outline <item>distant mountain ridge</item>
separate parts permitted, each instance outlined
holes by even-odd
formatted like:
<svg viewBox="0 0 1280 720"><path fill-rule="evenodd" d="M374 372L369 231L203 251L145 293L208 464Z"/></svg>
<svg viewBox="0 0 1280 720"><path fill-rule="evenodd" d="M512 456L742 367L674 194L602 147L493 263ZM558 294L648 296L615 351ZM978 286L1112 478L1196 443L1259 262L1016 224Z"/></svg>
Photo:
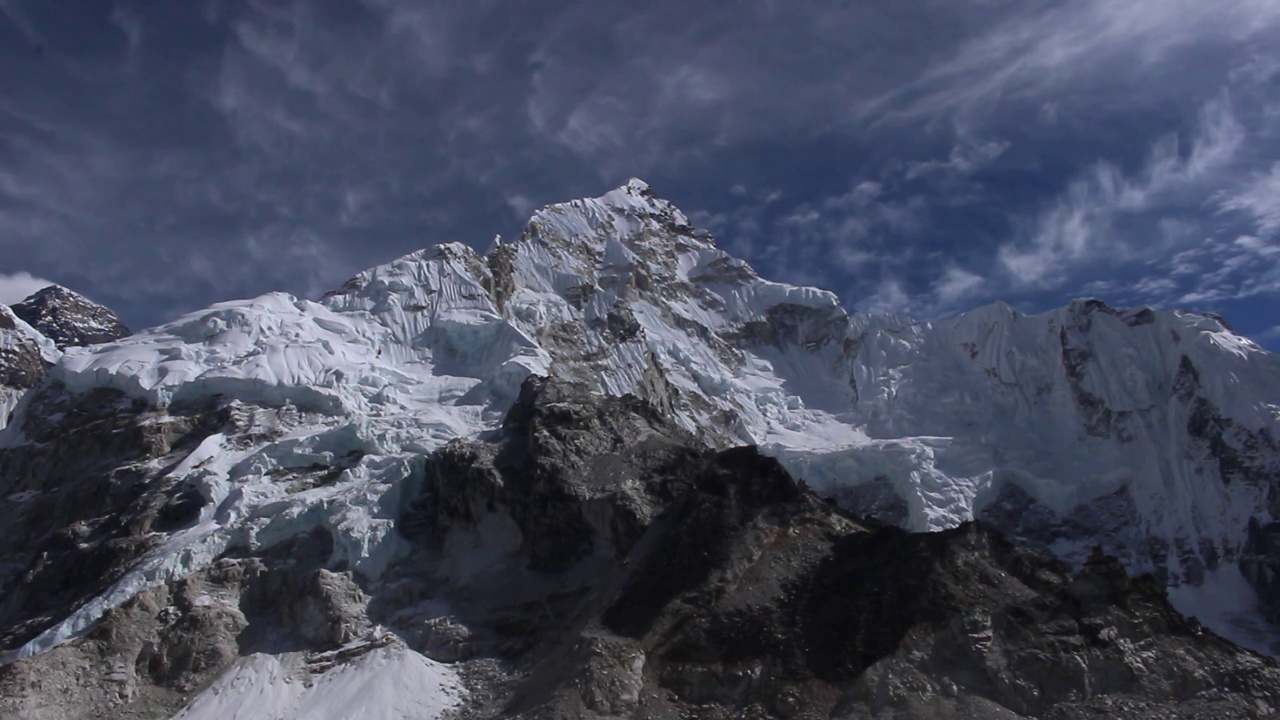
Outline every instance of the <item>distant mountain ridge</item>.
<svg viewBox="0 0 1280 720"><path fill-rule="evenodd" d="M130 334L129 330L111 310L59 285L52 285L38 291L22 301L11 306L13 313L54 342L61 349L117 340Z"/></svg>
<svg viewBox="0 0 1280 720"><path fill-rule="evenodd" d="M129 331L111 310L61 286L51 284L12 306L0 305L0 429L7 424L8 415L24 392L36 386L67 347L117 340L128 335Z"/></svg>

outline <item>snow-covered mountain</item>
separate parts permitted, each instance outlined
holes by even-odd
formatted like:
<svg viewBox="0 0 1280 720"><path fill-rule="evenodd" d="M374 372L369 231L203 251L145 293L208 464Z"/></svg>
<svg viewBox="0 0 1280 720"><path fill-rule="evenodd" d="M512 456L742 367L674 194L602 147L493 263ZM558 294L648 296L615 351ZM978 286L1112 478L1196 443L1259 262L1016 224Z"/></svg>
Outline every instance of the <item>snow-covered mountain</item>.
<svg viewBox="0 0 1280 720"><path fill-rule="evenodd" d="M855 512L919 531L940 531L977 518L1080 567L1096 543L1136 572L1154 571L1186 607L1200 608L1221 587L1256 587L1269 604L1276 569L1267 539L1280 514L1280 361L1208 314L1110 308L1092 300L1030 317L998 303L938 323L846 312L831 292L765 281L637 179L601 197L554 205L535 213L521 238L480 254L461 244L440 245L365 271L316 302L280 293L220 304L114 342L57 352L23 321L0 314L0 342L54 363L40 382L9 382L13 419L0 434L0 491L15 518L0 593L46 577L79 587L64 601L12 594L5 638L17 659L43 653L86 632L140 594L210 571L231 554L258 554L320 533L332 539L328 565L375 584L413 551L399 523L424 484L423 459L452 442L488 438L507 420L530 376L550 376L603 398L634 397L669 418L680 431L713 448L757 445L795 475ZM70 580L81 564L33 569L39 521L56 509L65 532L84 548L108 526L117 539L93 583ZM446 550L453 579L483 574L521 545L521 534L496 520ZM110 504L82 511L77 504L103 490L85 485L86 468L110 481ZM404 659L406 677L449 675ZM75 452L78 463L50 468L50 457ZM131 530L101 519L133 513Z"/></svg>

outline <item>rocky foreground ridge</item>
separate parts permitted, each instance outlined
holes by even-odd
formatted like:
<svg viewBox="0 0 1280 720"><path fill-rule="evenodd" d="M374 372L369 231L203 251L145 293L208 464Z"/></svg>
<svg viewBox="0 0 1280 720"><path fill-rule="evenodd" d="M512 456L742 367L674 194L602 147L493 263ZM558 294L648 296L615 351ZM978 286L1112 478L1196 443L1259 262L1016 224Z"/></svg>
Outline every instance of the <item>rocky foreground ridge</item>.
<svg viewBox="0 0 1280 720"><path fill-rule="evenodd" d="M144 591L107 613L97 627L79 639L0 668L0 711L10 717L280 717L382 717L913 718L1272 717L1280 706L1280 670L1272 660L1237 647L1174 611L1154 577L1130 578L1116 560L1096 552L1076 574L1061 563L1018 547L980 522L922 535L858 518L797 483L778 463L751 448L709 450L657 408L632 396L602 399L568 383L530 379L499 431L484 440L452 442L418 461L419 487L402 501L396 525L413 549L372 581L334 563L334 538L319 530L256 553L234 547L200 572ZM363 679L348 686L344 716L302 712L307 694L326 690L344 670ZM416 687L381 687L379 676L401 674L413 662ZM270 706L292 688L301 699ZM316 468L309 481L321 483L328 468ZM162 511L135 519L155 523Z"/></svg>
<svg viewBox="0 0 1280 720"><path fill-rule="evenodd" d="M109 343L66 349L0 306L0 369L7 404L0 430L0 715L20 717L264 717L936 717L1269 717L1278 707L1275 663L1220 637L1268 651L1279 611L1280 362L1209 315L1111 308L1092 300L1030 317L998 303L940 323L845 312L831 293L765 281L638 180L599 198L554 205L536 213L521 239L480 254L461 244L439 246L366 271L316 303L279 293L219 305Z"/></svg>

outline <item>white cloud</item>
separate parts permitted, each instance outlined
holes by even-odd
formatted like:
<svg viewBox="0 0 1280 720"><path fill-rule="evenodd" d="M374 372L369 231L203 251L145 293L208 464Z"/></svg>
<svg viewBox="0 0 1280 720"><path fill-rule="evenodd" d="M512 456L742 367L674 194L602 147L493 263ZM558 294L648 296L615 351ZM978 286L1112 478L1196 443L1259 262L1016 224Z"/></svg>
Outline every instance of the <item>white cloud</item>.
<svg viewBox="0 0 1280 720"><path fill-rule="evenodd" d="M953 147L946 161L909 162L904 176L906 180L912 180L937 172L969 175L987 165L1002 155L1009 146L1008 142L995 140L985 141L978 141L962 136Z"/></svg>
<svg viewBox="0 0 1280 720"><path fill-rule="evenodd" d="M1280 161L1273 165L1268 173L1257 176L1244 187L1233 192L1223 194L1218 201L1221 211L1237 211L1249 214L1256 223L1258 232L1264 236L1273 237L1280 229Z"/></svg>
<svg viewBox="0 0 1280 720"><path fill-rule="evenodd" d="M128 62L133 70L137 68L138 54L144 39L144 27L142 17L125 4L115 3L110 18L111 23L119 29L125 36L128 43Z"/></svg>
<svg viewBox="0 0 1280 720"><path fill-rule="evenodd" d="M48 280L34 276L27 272L21 271L13 274L6 274L0 273L0 304L11 305L19 302L34 293L54 283Z"/></svg>
<svg viewBox="0 0 1280 720"><path fill-rule="evenodd" d="M537 208L537 204L523 194L516 193L505 196L505 200L518 222L524 222L530 219L534 210Z"/></svg>
<svg viewBox="0 0 1280 720"><path fill-rule="evenodd" d="M1185 48L1207 42L1238 46L1280 25L1280 4L1272 0L1222 0L1213 4L1188 0L1090 0L1063 4L1046 11L1024 10L969 42L916 80L892 91L868 105L868 113L878 113L894 107L893 117L936 117L948 111L987 112L990 103L1017 97L1045 97L1066 84L1113 80L1118 77L1138 78L1167 70L1167 62ZM1059 108L1055 102L1050 113L1056 118Z"/></svg>
<svg viewBox="0 0 1280 720"><path fill-rule="evenodd" d="M855 303L856 310L869 313L880 313L911 314L913 305L912 298L905 288L903 283L897 279L887 278L880 283L872 294L863 298Z"/></svg>
<svg viewBox="0 0 1280 720"><path fill-rule="evenodd" d="M1099 161L1086 173L1071 182L1064 193L1036 220L1029 239L1004 243L997 252L998 262L1018 286L1058 287L1079 265L1130 260L1137 254L1163 251L1151 237L1140 241L1122 236L1113 230L1117 220L1125 215L1151 211L1165 204L1195 207L1224 183L1231 182L1231 165L1245 142L1246 132L1234 115L1227 97L1218 98L1203 106L1198 130L1184 155L1180 137L1171 134L1156 141L1141 172L1129 177L1111 162Z"/></svg>
<svg viewBox="0 0 1280 720"><path fill-rule="evenodd" d="M945 316L968 309L986 294L990 285L986 278L952 264L936 276L925 292L913 293L904 279L890 275L883 276L871 293L856 300L852 306L862 312L885 312L922 319L930 319Z"/></svg>
<svg viewBox="0 0 1280 720"><path fill-rule="evenodd" d="M972 297L980 291L985 284L985 280L980 276L955 266L950 266L935 283L933 287L933 293L938 303L943 306L953 305L959 301Z"/></svg>
<svg viewBox="0 0 1280 720"><path fill-rule="evenodd" d="M1184 291L1171 296L1172 301L1185 306L1207 306L1222 302L1266 295L1280 294L1280 247L1250 235L1243 235L1230 240L1210 238L1199 245L1174 255L1168 266L1170 276L1177 279Z"/></svg>

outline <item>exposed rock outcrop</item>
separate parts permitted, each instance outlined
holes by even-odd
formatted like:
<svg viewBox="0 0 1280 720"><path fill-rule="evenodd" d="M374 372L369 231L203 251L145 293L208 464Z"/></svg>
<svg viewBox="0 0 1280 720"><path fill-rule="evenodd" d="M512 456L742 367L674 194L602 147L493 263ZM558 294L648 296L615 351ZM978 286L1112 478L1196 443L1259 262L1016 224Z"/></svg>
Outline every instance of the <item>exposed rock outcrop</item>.
<svg viewBox="0 0 1280 720"><path fill-rule="evenodd" d="M60 349L113 341L129 335L130 331L111 310L86 298L82 295L59 285L50 285L11 307L13 312L41 333L55 342Z"/></svg>

